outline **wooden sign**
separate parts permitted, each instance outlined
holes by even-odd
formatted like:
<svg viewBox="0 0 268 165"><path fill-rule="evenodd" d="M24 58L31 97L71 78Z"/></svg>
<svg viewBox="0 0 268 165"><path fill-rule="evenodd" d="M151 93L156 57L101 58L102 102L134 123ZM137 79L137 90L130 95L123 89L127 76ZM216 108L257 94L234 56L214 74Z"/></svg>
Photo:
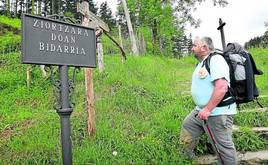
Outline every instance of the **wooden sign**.
<svg viewBox="0 0 268 165"><path fill-rule="evenodd" d="M85 1L84 1L80 4L78 1L77 6L77 12L82 13L83 16L88 15L90 21L89 23L89 27L94 28L95 28L99 27L107 32L111 31L110 30L107 24L100 19L100 18L90 11L85 9L86 8L88 8L88 3ZM84 13L87 12L89 13Z"/></svg>

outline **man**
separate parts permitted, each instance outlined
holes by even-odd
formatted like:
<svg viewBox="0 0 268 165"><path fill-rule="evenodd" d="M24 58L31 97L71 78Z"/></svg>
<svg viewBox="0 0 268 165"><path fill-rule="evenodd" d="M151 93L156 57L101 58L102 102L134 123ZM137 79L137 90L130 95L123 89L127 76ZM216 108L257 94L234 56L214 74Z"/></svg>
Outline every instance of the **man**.
<svg viewBox="0 0 268 165"><path fill-rule="evenodd" d="M237 164L236 155L236 150L232 138L233 115L236 114L236 103L230 103L229 105L219 106L223 99L226 99L225 95L228 91L228 86L230 86L229 69L228 65L222 55L214 54L214 47L211 38L207 37L198 38L198 36L194 41L192 50L199 62L194 71L192 77L192 81L191 92L193 100L196 105L194 109L185 119L182 126L180 137L180 143L182 144L184 153L190 158L194 157L193 150L200 136L205 133L207 134L218 157L218 164L233 165ZM208 72L204 64L208 56L211 56L208 64L211 72Z"/></svg>

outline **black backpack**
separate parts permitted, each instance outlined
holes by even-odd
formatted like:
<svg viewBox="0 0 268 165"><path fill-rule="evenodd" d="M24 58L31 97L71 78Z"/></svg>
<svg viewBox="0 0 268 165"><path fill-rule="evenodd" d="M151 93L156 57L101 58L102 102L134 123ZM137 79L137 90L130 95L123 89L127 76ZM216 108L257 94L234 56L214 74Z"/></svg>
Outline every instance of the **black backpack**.
<svg viewBox="0 0 268 165"><path fill-rule="evenodd" d="M211 57L217 54L223 56L227 63L229 67L230 73L230 87L221 102L217 105L218 107L223 106L229 105L232 103L236 102L238 105L243 103L247 103L255 99L261 108L263 106L258 102L257 98L259 94L255 81L255 75L262 75L263 73L261 70L257 69L255 62L250 53L244 50L242 46L236 43L229 43L226 48L223 52L218 50L212 53L204 60L203 64L206 68L209 74L210 72L210 68L209 66Z"/></svg>

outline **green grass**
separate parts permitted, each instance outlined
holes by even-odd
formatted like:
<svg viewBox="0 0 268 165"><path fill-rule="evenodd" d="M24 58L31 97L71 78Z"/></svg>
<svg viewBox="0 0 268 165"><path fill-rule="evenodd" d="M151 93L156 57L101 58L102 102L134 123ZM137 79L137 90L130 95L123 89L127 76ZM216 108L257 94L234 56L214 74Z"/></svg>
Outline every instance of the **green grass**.
<svg viewBox="0 0 268 165"><path fill-rule="evenodd" d="M21 36L19 35L15 35L11 32L7 32L4 36L0 36L0 54L6 54L7 50L8 51L10 52L11 50L9 49L16 48L14 47L21 43Z"/></svg>
<svg viewBox="0 0 268 165"><path fill-rule="evenodd" d="M94 74L95 109L96 115L96 134L88 138L87 129L87 115L84 110L85 104L84 81L82 69L76 76L76 87L72 98L76 105L71 117L72 127L73 159L74 164L194 164L181 156L178 141L179 133L182 121L194 106L190 96L186 94L190 89L191 74L196 63L194 57L188 57L180 60L151 56L129 57L123 64L119 56L105 56L105 70L102 74L95 69ZM0 121L0 164L61 164L61 154L59 117L53 109L54 101L51 82L47 79L42 79L39 67L31 67L31 89L26 88L26 66L21 64L19 54L11 54L4 56L0 56L0 70L1 74L0 85ZM267 114L256 114L239 113L235 119L235 124L242 126L245 132L234 134L235 144L238 150L249 151L268 149L268 143L265 138L248 130L250 127L262 125L268 126ZM262 62L266 58L267 50L252 50L259 67L267 74L266 62ZM261 94L266 94L268 87L266 86L267 76L258 76L257 81ZM207 138L203 137L196 150L199 155L208 153L205 143ZM263 99L266 107L268 99ZM254 107L252 104L244 107ZM115 150L117 155L112 155Z"/></svg>
<svg viewBox="0 0 268 165"><path fill-rule="evenodd" d="M268 96L268 75L267 77L268 71L268 60L267 49L253 49L249 51L254 55L258 68L262 70L264 73L264 75L258 76L256 76L256 82L259 88L261 95L265 95Z"/></svg>
<svg viewBox="0 0 268 165"><path fill-rule="evenodd" d="M5 16L0 15L0 54L7 54L14 51L16 48L21 42L21 36L19 35L20 31L21 23L19 19L11 19Z"/></svg>
<svg viewBox="0 0 268 165"><path fill-rule="evenodd" d="M21 28L21 20L17 18L12 19L7 17L3 15L0 15L0 23L10 26L14 28L19 29Z"/></svg>

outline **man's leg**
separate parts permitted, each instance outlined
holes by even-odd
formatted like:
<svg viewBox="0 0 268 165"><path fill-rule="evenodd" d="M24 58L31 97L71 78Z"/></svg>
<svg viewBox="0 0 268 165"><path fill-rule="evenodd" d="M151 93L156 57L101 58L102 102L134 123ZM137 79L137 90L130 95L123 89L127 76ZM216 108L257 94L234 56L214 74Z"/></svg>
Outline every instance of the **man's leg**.
<svg viewBox="0 0 268 165"><path fill-rule="evenodd" d="M189 158L189 159L193 159L194 155L193 150L197 143L200 136L205 133L205 132L202 126L202 120L195 116L199 113L195 110L194 110L184 119L180 134L180 144L182 145L183 149L183 154Z"/></svg>
<svg viewBox="0 0 268 165"><path fill-rule="evenodd" d="M210 127L211 133L212 135L215 140L219 153L224 163L224 165L236 165L237 163L236 151L232 138L232 133L233 117L229 115L220 115L222 116L217 116L209 117L209 119L207 122L209 129ZM204 128L211 142L213 147L214 147L214 145L210 135L205 125L204 124ZM221 161L218 155L218 164L221 164ZM214 149L216 154L218 154L215 148Z"/></svg>

